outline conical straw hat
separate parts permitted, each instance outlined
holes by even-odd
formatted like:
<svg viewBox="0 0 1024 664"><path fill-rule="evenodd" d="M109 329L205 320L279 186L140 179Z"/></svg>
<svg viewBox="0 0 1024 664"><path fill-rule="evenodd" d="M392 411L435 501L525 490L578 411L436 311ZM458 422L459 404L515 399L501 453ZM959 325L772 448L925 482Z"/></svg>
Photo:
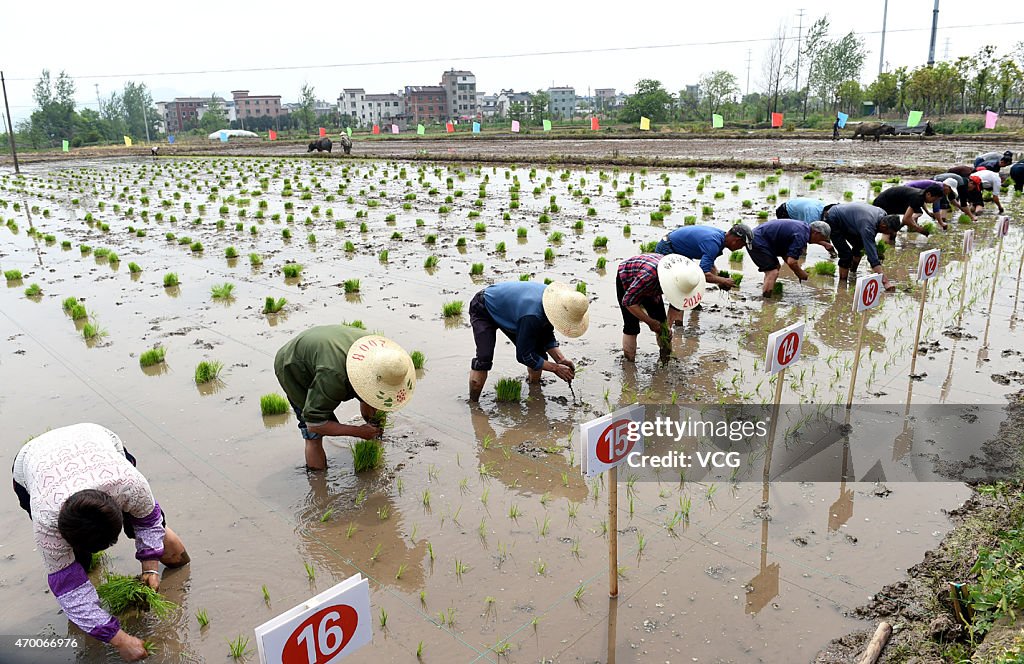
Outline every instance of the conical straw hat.
<svg viewBox="0 0 1024 664"><path fill-rule="evenodd" d="M696 306L701 302L706 285L706 278L698 262L677 254L671 254L663 257L658 264L658 276L664 297L674 308L682 310L690 309Z"/></svg>
<svg viewBox="0 0 1024 664"><path fill-rule="evenodd" d="M563 283L553 282L544 289L542 300L542 304L545 315L554 328L560 333L570 338L577 338L581 336L587 331L589 324L589 301L585 294L579 292Z"/></svg>
<svg viewBox="0 0 1024 664"><path fill-rule="evenodd" d="M416 382L414 366L408 353L396 343L382 336L372 335L359 338L351 347L346 357L346 370L350 384L360 399L376 409L384 411L396 411L406 406L414 391Z"/></svg>

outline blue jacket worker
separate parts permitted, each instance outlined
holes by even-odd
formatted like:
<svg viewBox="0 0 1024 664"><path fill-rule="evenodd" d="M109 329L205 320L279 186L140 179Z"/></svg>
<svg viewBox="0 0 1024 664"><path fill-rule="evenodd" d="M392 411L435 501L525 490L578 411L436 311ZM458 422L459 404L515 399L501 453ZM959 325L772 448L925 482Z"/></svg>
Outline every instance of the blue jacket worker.
<svg viewBox="0 0 1024 664"><path fill-rule="evenodd" d="M704 272L707 283L716 284L723 290L728 291L736 285L732 279L720 277L714 264L716 259L726 249L734 251L747 247L753 241L753 233L749 227L743 224L736 224L727 231L708 226L699 225L683 226L667 234L656 245L655 252L664 255L675 254L700 261L700 269Z"/></svg>
<svg viewBox="0 0 1024 664"><path fill-rule="evenodd" d="M781 266L776 258L783 256L787 264L801 281L808 279L808 274L800 265L799 260L806 250L808 243L828 242L830 235L829 225L821 221L815 221L809 224L800 221L788 219L775 219L760 225L754 229L754 239L750 249L750 255L760 272L764 273L763 297L771 297Z"/></svg>
<svg viewBox="0 0 1024 664"><path fill-rule="evenodd" d="M903 224L899 214L888 214L884 209L864 203L845 203L832 207L827 216L827 222L831 229L832 241L839 255L839 279L846 282L852 269L855 275L862 255L866 256L873 271L883 275L883 285L887 291L895 290L895 286L891 284L884 274L876 243L876 236L880 233L893 237Z"/></svg>
<svg viewBox="0 0 1024 664"><path fill-rule="evenodd" d="M578 338L585 333L589 325L589 300L585 295L564 284L555 282L548 285L530 281L515 281L493 284L475 295L468 308L476 346L476 355L472 361L469 379L470 401L478 401L489 371L492 367L497 333L499 329L516 347L516 360L528 368L528 378L531 383L539 382L542 371L549 371L568 383L575 377L575 364L563 356L554 335L555 330L569 338Z"/></svg>

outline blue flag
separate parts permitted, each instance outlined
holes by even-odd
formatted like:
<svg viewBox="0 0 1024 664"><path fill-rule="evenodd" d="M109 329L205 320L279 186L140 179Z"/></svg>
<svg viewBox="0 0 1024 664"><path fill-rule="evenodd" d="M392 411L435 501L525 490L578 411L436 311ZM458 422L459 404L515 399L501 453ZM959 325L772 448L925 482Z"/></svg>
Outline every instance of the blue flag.
<svg viewBox="0 0 1024 664"><path fill-rule="evenodd" d="M473 122L472 131L474 133L480 133L481 126L479 122Z"/></svg>
<svg viewBox="0 0 1024 664"><path fill-rule="evenodd" d="M847 113L839 112L837 114L838 124L839 128L844 128L849 117Z"/></svg>
<svg viewBox="0 0 1024 664"><path fill-rule="evenodd" d="M228 133L225 131L221 131L220 134L220 141L223 142L228 142L229 138Z"/></svg>
<svg viewBox="0 0 1024 664"><path fill-rule="evenodd" d="M175 141L175 135L168 135L168 142L169 144L173 144Z"/></svg>

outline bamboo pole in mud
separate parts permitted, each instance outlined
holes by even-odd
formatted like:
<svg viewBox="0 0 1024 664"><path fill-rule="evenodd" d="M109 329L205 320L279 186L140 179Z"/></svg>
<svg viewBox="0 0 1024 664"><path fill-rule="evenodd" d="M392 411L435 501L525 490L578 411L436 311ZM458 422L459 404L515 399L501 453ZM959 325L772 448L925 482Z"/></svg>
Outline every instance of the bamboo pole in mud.
<svg viewBox="0 0 1024 664"><path fill-rule="evenodd" d="M617 535L617 467L613 467L606 471L609 483L608 492L609 553L608 558L609 582L609 598L616 598L618 594Z"/></svg>
<svg viewBox="0 0 1024 664"><path fill-rule="evenodd" d="M996 225L999 238L993 281L988 307L986 327L982 347L987 350L988 346L988 339L995 294L998 283L999 273L1004 237L1008 231L1009 217L1000 217Z"/></svg>
<svg viewBox="0 0 1024 664"><path fill-rule="evenodd" d="M912 361L910 369L910 374L914 374L915 372L917 358L924 311L927 295L928 285L929 281L925 280L922 286L922 291L920 303L919 314L916 327L914 343L912 349Z"/></svg>
<svg viewBox="0 0 1024 664"><path fill-rule="evenodd" d="M848 396L846 407L850 409L853 401L857 377L861 354L864 334L866 325L867 312L860 313L860 323L855 354L853 363L850 386Z"/></svg>
<svg viewBox="0 0 1024 664"><path fill-rule="evenodd" d="M857 661L857 664L875 664L881 655L883 649L890 639L892 632L892 628L889 623L883 621L878 626L868 645L868 647Z"/></svg>
<svg viewBox="0 0 1024 664"><path fill-rule="evenodd" d="M970 263L970 258L973 253L973 244L974 230L970 229L964 232L962 244L963 264L963 269L960 300L960 305L957 320L958 329L962 324L962 318L965 306L965 295Z"/></svg>

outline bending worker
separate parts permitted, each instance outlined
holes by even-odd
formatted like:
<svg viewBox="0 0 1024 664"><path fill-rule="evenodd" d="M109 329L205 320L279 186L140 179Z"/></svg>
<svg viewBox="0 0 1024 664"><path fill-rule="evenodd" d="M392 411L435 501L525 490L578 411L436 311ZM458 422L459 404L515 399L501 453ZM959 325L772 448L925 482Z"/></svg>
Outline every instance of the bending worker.
<svg viewBox="0 0 1024 664"><path fill-rule="evenodd" d="M809 243L819 244L830 240L830 226L822 221L814 221L809 224L791 219L775 219L759 225L754 231L754 239L749 252L752 259L764 276L762 291L763 297L771 297L781 267L777 259L780 255L785 257L785 262L801 281L808 279L808 274L800 265L799 260L804 254Z"/></svg>
<svg viewBox="0 0 1024 664"><path fill-rule="evenodd" d="M275 373L298 419L298 425L305 443L305 458L307 469L326 470L327 461L322 436L350 436L366 439L378 438L383 431L376 422L380 412L396 411L406 406L415 389L415 370L409 354L393 341L357 328L340 325L324 325L310 328L293 338L277 352L274 364ZM340 404L354 398L359 402L361 415L365 424L357 426L340 423L334 413Z"/></svg>
<svg viewBox="0 0 1024 664"><path fill-rule="evenodd" d="M889 282L883 271L876 243L876 236L881 233L893 238L901 226L900 216L896 214L887 214L885 210L875 206L863 203L847 203L834 206L828 211L827 222L831 229L832 241L839 255L839 281L846 281L851 271L856 274L862 254L866 256L873 271L883 275L882 282L887 291L895 290L895 286Z"/></svg>
<svg viewBox="0 0 1024 664"><path fill-rule="evenodd" d="M478 401L488 374L492 367L498 329L515 344L517 361L527 367L529 383L539 383L543 371L549 371L568 383L575 377L575 365L562 354L554 334L555 330L569 338L578 338L585 333L589 325L589 300L585 295L564 284L555 282L548 285L531 281L515 281L493 284L475 295L469 306L470 319L476 346L476 355L472 361L469 379L470 401Z"/></svg>
<svg viewBox="0 0 1024 664"><path fill-rule="evenodd" d="M694 308L701 302L706 285L705 277L698 263L681 255L640 254L625 260L618 267L616 279L616 293L623 321L623 336L622 347L625 358L630 361L635 361L640 324L644 323L656 334L661 355L671 354L671 328L663 329L663 324L670 323L681 314L681 310ZM667 316L663 299L668 301L670 310Z"/></svg>
<svg viewBox="0 0 1024 664"><path fill-rule="evenodd" d="M49 431L27 442L16 456L13 471L13 487L21 506L32 519L36 545L43 557L49 587L69 620L90 636L114 646L124 661L137 661L147 656L143 641L122 631L119 621L101 607L96 589L87 577L94 555L114 545L122 531L135 542L136 558L141 564L141 580L155 591L159 589L161 563L170 568L183 566L190 561L181 539L165 524L165 516L146 479L135 467L136 462L115 433L97 424L82 423Z"/></svg>
<svg viewBox="0 0 1024 664"><path fill-rule="evenodd" d="M714 264L716 259L725 249L736 251L752 244L753 234L749 227L743 224L736 224L726 232L710 226L694 225L681 227L667 234L655 247L655 252L663 255L676 254L695 260L699 260L707 283L716 284L723 290L728 291L736 285L732 279L720 277Z"/></svg>
<svg viewBox="0 0 1024 664"><path fill-rule="evenodd" d="M922 226L917 223L917 219L923 212L925 206L930 206L943 196L943 186L935 182L934 185L922 190L902 185L893 186L881 192L873 201L873 205L884 210L888 214L896 214L902 217L902 225L906 225L911 230L926 236L929 235Z"/></svg>

